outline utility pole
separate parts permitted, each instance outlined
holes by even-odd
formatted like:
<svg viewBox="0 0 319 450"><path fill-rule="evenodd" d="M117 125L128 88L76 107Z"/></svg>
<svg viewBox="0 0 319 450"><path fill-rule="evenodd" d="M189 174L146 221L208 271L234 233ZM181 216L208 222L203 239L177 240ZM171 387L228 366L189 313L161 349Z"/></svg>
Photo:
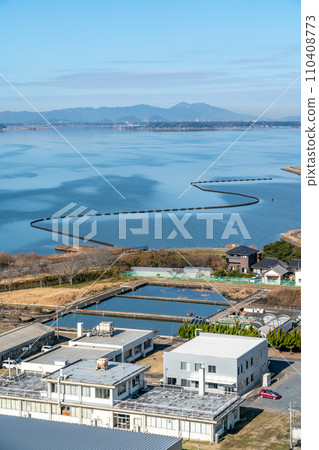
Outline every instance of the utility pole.
<svg viewBox="0 0 319 450"><path fill-rule="evenodd" d="M57 308L57 342L59 342L59 335L58 322L59 318L58 307Z"/></svg>
<svg viewBox="0 0 319 450"><path fill-rule="evenodd" d="M291 401L289 404L290 421L290 446L290 450L293 449L292 438L292 414Z"/></svg>

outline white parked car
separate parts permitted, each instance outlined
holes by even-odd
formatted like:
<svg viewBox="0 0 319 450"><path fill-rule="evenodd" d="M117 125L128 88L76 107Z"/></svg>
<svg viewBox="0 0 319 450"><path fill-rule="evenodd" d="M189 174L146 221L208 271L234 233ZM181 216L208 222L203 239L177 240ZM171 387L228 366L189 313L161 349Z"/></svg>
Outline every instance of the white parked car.
<svg viewBox="0 0 319 450"><path fill-rule="evenodd" d="M44 345L41 350L42 352L46 352L53 349L53 346L49 345Z"/></svg>
<svg viewBox="0 0 319 450"><path fill-rule="evenodd" d="M21 361L22 363L22 360L18 358L19 359L10 359L4 360L2 364L4 366L2 367L9 368L16 367Z"/></svg>

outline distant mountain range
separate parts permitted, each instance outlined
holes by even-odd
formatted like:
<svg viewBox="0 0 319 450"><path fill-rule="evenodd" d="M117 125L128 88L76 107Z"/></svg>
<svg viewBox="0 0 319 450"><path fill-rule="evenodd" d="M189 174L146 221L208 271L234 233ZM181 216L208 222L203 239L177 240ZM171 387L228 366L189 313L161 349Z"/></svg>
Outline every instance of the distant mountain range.
<svg viewBox="0 0 319 450"><path fill-rule="evenodd" d="M169 108L161 108L143 104L139 105L123 107L108 107L92 108L88 107L78 108L72 108L41 112L50 122L57 123L59 122L64 123L123 123L128 122L132 123L147 122L193 122L198 121L202 122L211 121L250 121L256 119L256 116L250 115L240 114L224 109L216 107L203 103L198 103L190 104L183 102ZM37 113L25 111L17 112L5 111L0 113L0 123L5 124L18 124L35 125L44 124L45 122ZM290 118L291 121L300 121L296 116ZM281 120L286 122L287 118Z"/></svg>

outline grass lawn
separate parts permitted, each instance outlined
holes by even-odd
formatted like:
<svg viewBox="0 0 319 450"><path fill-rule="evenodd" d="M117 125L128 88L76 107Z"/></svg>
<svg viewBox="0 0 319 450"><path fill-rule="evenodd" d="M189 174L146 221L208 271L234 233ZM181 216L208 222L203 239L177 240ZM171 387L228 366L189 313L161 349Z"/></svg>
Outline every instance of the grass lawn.
<svg viewBox="0 0 319 450"><path fill-rule="evenodd" d="M221 439L219 444L215 444L193 441L183 441L183 450L195 450L199 449L204 450L216 449L225 450L235 450L239 449L252 450L289 450L289 415L285 414L280 414L263 411L251 408L241 407L241 416L243 420L236 424L235 428L229 432L226 436Z"/></svg>

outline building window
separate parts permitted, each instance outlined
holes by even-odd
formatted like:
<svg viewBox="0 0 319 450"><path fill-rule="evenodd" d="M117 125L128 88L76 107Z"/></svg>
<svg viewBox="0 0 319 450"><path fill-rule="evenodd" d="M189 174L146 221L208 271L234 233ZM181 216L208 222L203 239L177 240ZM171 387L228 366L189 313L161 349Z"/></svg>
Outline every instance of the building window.
<svg viewBox="0 0 319 450"><path fill-rule="evenodd" d="M83 385L82 390L82 396L85 397L90 397L91 395L91 388L89 387L84 387Z"/></svg>
<svg viewBox="0 0 319 450"><path fill-rule="evenodd" d="M126 392L126 382L122 383L118 386L118 394L119 396Z"/></svg>
<svg viewBox="0 0 319 450"><path fill-rule="evenodd" d="M57 393L57 383L50 383L51 387L51 392L53 393Z"/></svg>
<svg viewBox="0 0 319 450"><path fill-rule="evenodd" d="M119 429L130 429L130 415L126 414L114 413L114 428Z"/></svg>
<svg viewBox="0 0 319 450"><path fill-rule="evenodd" d="M248 359L246 362L246 369L248 369L249 365Z"/></svg>
<svg viewBox="0 0 319 450"><path fill-rule="evenodd" d="M230 386L226 386L225 388L225 392L227 393L234 392L234 387Z"/></svg>
<svg viewBox="0 0 319 450"><path fill-rule="evenodd" d="M70 416L73 417L79 417L79 408L75 407L70 407Z"/></svg>
<svg viewBox="0 0 319 450"><path fill-rule="evenodd" d="M254 374L251 374L251 382L255 381L254 380Z"/></svg>
<svg viewBox="0 0 319 450"><path fill-rule="evenodd" d="M168 377L168 381L167 381L169 385L176 385L176 380L177 382L176 378Z"/></svg>
<svg viewBox="0 0 319 450"><path fill-rule="evenodd" d="M240 367L238 365L238 376L240 373Z"/></svg>
<svg viewBox="0 0 319 450"><path fill-rule="evenodd" d="M78 386L70 385L64 385L64 392L66 395L70 395L77 396L78 394Z"/></svg>
<svg viewBox="0 0 319 450"><path fill-rule="evenodd" d="M109 389L103 388L95 388L95 398L106 399L108 399L110 394Z"/></svg>
<svg viewBox="0 0 319 450"><path fill-rule="evenodd" d="M200 363L195 363L195 371L199 371L200 368L204 368L204 364Z"/></svg>
<svg viewBox="0 0 319 450"><path fill-rule="evenodd" d="M247 376L246 381L246 386L248 386L249 382L249 378Z"/></svg>
<svg viewBox="0 0 319 450"><path fill-rule="evenodd" d="M92 410L90 409L85 408L83 409L82 410L82 417L85 419L91 419L92 417Z"/></svg>
<svg viewBox="0 0 319 450"><path fill-rule="evenodd" d="M208 372L211 373L216 373L216 366L214 365L208 365Z"/></svg>
<svg viewBox="0 0 319 450"><path fill-rule="evenodd" d="M132 355L132 349L127 350L124 354L124 358L125 360L131 357Z"/></svg>
<svg viewBox="0 0 319 450"><path fill-rule="evenodd" d="M188 362L181 362L181 370L185 370L190 371L190 363Z"/></svg>
<svg viewBox="0 0 319 450"><path fill-rule="evenodd" d="M132 379L132 386L134 387L138 384L140 383L140 376L138 375Z"/></svg>
<svg viewBox="0 0 319 450"><path fill-rule="evenodd" d="M181 386L186 387L190 387L190 380L185 379L181 379Z"/></svg>
<svg viewBox="0 0 319 450"><path fill-rule="evenodd" d="M140 353L142 349L142 345L140 344L134 347L134 354Z"/></svg>
<svg viewBox="0 0 319 450"><path fill-rule="evenodd" d="M145 341L144 344L144 350L150 347L151 347L152 341L153 340L149 339Z"/></svg>
<svg viewBox="0 0 319 450"><path fill-rule="evenodd" d="M195 381L197 380L191 382L193 382L195 388L199 388L199 381Z"/></svg>
<svg viewBox="0 0 319 450"><path fill-rule="evenodd" d="M122 354L119 354L115 356L115 362L121 362L122 360Z"/></svg>
<svg viewBox="0 0 319 450"><path fill-rule="evenodd" d="M208 388L211 389L218 389L218 384L216 383L208 383Z"/></svg>

